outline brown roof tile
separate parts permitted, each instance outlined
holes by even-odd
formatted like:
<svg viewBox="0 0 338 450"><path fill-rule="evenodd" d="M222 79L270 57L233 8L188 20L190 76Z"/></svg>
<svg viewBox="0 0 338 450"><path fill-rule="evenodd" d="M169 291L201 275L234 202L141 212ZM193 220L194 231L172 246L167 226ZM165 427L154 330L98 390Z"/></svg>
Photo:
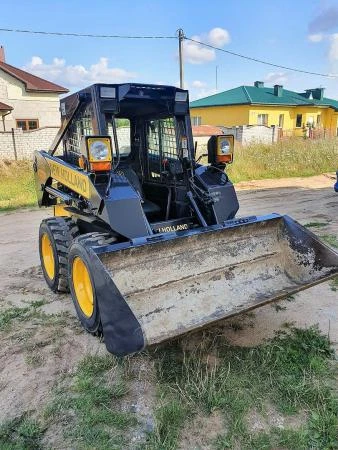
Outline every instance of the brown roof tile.
<svg viewBox="0 0 338 450"><path fill-rule="evenodd" d="M0 103L0 111L6 111L13 110L13 107L1 102Z"/></svg>
<svg viewBox="0 0 338 450"><path fill-rule="evenodd" d="M201 136L209 136L223 134L223 132L221 128L215 126L209 125L201 125L199 126L192 126L192 133L194 137Z"/></svg>
<svg viewBox="0 0 338 450"><path fill-rule="evenodd" d="M48 81L24 71L8 64L0 60L0 68L8 74L14 77L25 84L26 92L43 92L66 93L70 91L65 88L54 83Z"/></svg>

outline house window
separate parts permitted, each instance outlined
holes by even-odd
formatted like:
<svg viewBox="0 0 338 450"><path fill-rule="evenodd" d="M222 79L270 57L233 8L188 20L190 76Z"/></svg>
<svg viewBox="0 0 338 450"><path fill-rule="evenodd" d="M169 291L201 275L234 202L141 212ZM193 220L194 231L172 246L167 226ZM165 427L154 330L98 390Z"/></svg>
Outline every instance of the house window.
<svg viewBox="0 0 338 450"><path fill-rule="evenodd" d="M283 128L284 124L284 114L280 114L279 117L279 128Z"/></svg>
<svg viewBox="0 0 338 450"><path fill-rule="evenodd" d="M297 114L296 119L296 128L301 128L302 126L302 114Z"/></svg>
<svg viewBox="0 0 338 450"><path fill-rule="evenodd" d="M17 119L16 122L16 127L19 128L20 128L25 131L29 130L33 130L39 128L39 123L37 119Z"/></svg>
<svg viewBox="0 0 338 450"><path fill-rule="evenodd" d="M318 114L317 117L317 126L320 126L321 124L321 114Z"/></svg>
<svg viewBox="0 0 338 450"><path fill-rule="evenodd" d="M200 126L202 123L201 117L199 116L193 116L192 119L192 125L195 126Z"/></svg>
<svg viewBox="0 0 338 450"><path fill-rule="evenodd" d="M268 114L258 114L257 119L257 124L259 125L263 125L267 126L268 124Z"/></svg>

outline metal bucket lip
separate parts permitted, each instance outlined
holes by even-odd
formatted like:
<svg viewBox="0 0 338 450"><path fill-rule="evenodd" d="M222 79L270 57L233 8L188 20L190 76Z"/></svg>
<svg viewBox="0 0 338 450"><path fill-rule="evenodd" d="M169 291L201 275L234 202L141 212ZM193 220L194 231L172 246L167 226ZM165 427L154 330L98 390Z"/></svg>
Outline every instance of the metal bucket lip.
<svg viewBox="0 0 338 450"><path fill-rule="evenodd" d="M178 231L174 232L160 233L149 236L139 237L126 242L104 246L93 246L92 249L98 256L104 255L106 253L111 253L138 247L142 247L148 245L154 245L187 237L222 231L226 229L232 229L246 226L247 225L252 225L256 223L266 222L276 220L280 220L287 217L286 215L281 215L277 213L271 213L271 214L259 216L250 216L229 220L222 223L224 224L211 225L207 227L203 227L196 229Z"/></svg>

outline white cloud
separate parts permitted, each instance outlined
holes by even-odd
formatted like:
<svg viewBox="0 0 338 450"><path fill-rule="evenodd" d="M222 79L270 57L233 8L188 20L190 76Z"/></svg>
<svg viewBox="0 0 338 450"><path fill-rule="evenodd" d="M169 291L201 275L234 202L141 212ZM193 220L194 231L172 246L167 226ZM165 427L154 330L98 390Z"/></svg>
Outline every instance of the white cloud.
<svg viewBox="0 0 338 450"><path fill-rule="evenodd" d="M200 64L211 61L215 59L215 50L205 47L204 47L197 43L191 41L185 40L184 43L184 60L192 64ZM191 39L200 40L200 36L193 36Z"/></svg>
<svg viewBox="0 0 338 450"><path fill-rule="evenodd" d="M49 64L44 62L42 58L38 56L33 56L31 60L23 69L35 75L60 84L66 87L81 87L96 82L103 82L116 83L128 81L136 77L135 73L126 71L125 69L109 67L109 59L101 56L97 63L93 64L87 68L82 65L67 65L65 59L56 58Z"/></svg>
<svg viewBox="0 0 338 450"><path fill-rule="evenodd" d="M202 88L206 86L206 83L203 82L199 80L196 80L192 82L192 87L197 88Z"/></svg>
<svg viewBox="0 0 338 450"><path fill-rule="evenodd" d="M221 27L216 27L211 30L208 34L208 39L207 39L210 44L215 46L219 46L223 47L226 44L230 43L231 38L229 32L225 29L219 28Z"/></svg>
<svg viewBox="0 0 338 450"><path fill-rule="evenodd" d="M206 97L217 93L216 89L214 88L203 87L203 88L191 90L189 92L189 96L191 101Z"/></svg>
<svg viewBox="0 0 338 450"><path fill-rule="evenodd" d="M338 33L335 33L331 35L330 40L329 57L329 61L332 63L334 63L338 61Z"/></svg>
<svg viewBox="0 0 338 450"><path fill-rule="evenodd" d="M192 64L200 64L214 60L216 55L214 49L203 46L195 42L188 40L184 40L184 57L186 61ZM204 42L213 46L222 47L230 42L230 35L227 30L222 28L217 27L212 29L206 34L192 36L192 39L197 41Z"/></svg>
<svg viewBox="0 0 338 450"><path fill-rule="evenodd" d="M324 35L321 33L315 33L317 34L312 34L308 35L308 40L314 43L316 43L320 42L324 39Z"/></svg>
<svg viewBox="0 0 338 450"><path fill-rule="evenodd" d="M264 79L264 81L273 84L284 84L288 82L288 73L286 72L269 72Z"/></svg>

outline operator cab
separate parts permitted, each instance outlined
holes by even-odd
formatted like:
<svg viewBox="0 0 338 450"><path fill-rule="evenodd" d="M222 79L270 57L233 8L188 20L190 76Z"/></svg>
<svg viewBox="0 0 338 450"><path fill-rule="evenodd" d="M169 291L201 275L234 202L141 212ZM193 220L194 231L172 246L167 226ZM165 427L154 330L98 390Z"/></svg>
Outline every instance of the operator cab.
<svg viewBox="0 0 338 450"><path fill-rule="evenodd" d="M193 144L190 123L187 91L168 86L136 85L95 85L88 88L61 101L61 110L64 114L64 121L72 114L72 120L63 137L64 160L81 167L83 155L83 138L90 136L107 136L111 139L112 165L113 171L126 179L139 197L145 214L150 222L160 222L190 216L191 212L186 197L188 181L188 169L191 165ZM110 174L110 169L95 172L95 184L98 190L105 190ZM71 106L74 95L78 96L81 101L77 109L73 110Z"/></svg>
<svg viewBox="0 0 338 450"><path fill-rule="evenodd" d="M79 206L76 213L85 221L94 214L99 227L106 227L106 222L116 232L126 237L162 232L182 230L221 223L234 217L238 209L238 202L234 188L224 171L226 164L232 162L233 148L233 136L215 136L208 142L208 166L198 164L195 160L195 153L190 120L188 91L171 86L128 84L95 84L61 100L62 125L49 152L50 157L59 158L59 162L73 170L72 175L64 174L78 182L82 177L78 175L83 171L90 180L86 197L81 189L72 189L74 183L67 179L53 187L52 194L56 192L71 203L75 200ZM45 195L40 204L49 204L49 199Z"/></svg>

